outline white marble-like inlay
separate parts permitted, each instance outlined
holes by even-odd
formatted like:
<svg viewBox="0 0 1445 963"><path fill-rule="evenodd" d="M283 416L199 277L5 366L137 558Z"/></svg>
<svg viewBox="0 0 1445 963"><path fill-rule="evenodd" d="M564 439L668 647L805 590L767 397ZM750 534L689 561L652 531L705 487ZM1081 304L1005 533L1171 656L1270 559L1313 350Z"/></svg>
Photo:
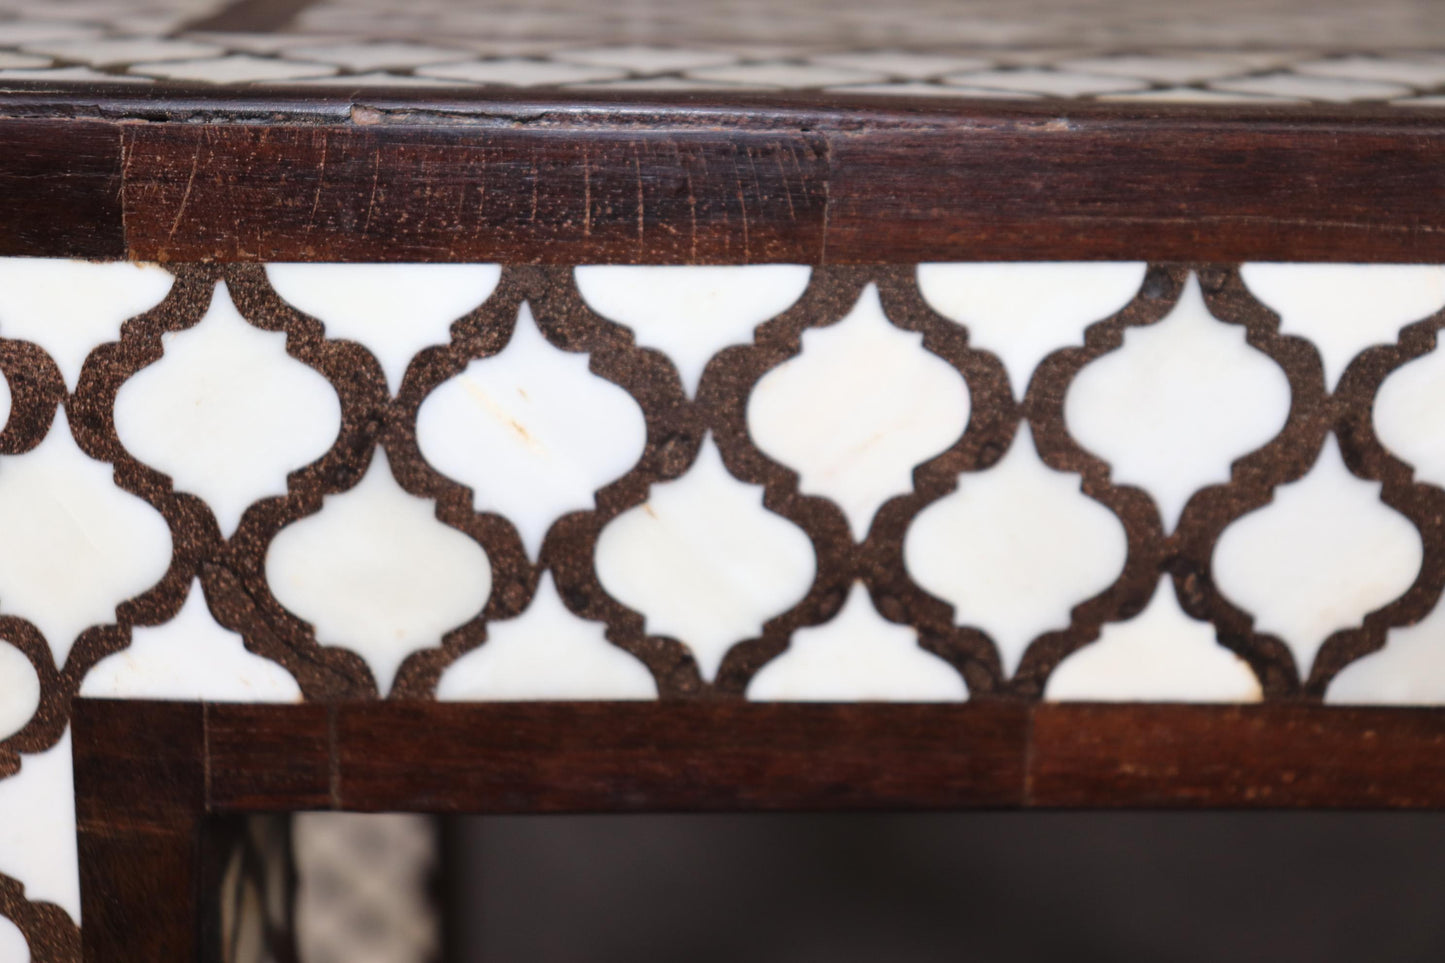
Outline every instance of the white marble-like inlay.
<svg viewBox="0 0 1445 963"><path fill-rule="evenodd" d="M9 69L26 69L47 67L53 62L50 57L15 53L8 51L0 51L0 68Z"/></svg>
<svg viewBox="0 0 1445 963"><path fill-rule="evenodd" d="M1189 84L1246 73L1252 68L1227 52L1219 55L1161 54L1110 55L1084 57L1059 61L1056 66L1065 70L1093 75L1106 75L1147 80L1167 84Z"/></svg>
<svg viewBox="0 0 1445 963"><path fill-rule="evenodd" d="M0 637L0 740L4 740L24 728L33 716L40 703L42 695L40 681L34 667L24 653L9 642Z"/></svg>
<svg viewBox="0 0 1445 963"><path fill-rule="evenodd" d="M841 85L824 88L828 92L847 94L858 94L906 97L922 96L957 99L996 99L1017 100L1036 99L1040 95L941 84L930 82L905 82Z"/></svg>
<svg viewBox="0 0 1445 963"><path fill-rule="evenodd" d="M1255 702L1263 697L1258 679L1244 660L1219 644L1212 624L1190 618L1179 604L1171 578L1163 576L1146 610L1129 620L1104 625L1098 640L1069 655L1051 674L1045 687L1046 700L1106 701Z"/></svg>
<svg viewBox="0 0 1445 963"><path fill-rule="evenodd" d="M407 494L394 480L384 452L378 448L362 481L349 491L326 497L320 512L283 528L270 545L265 564L268 583L279 602L314 626L319 644L349 647L367 661L381 693L388 693L398 667L413 650L440 645L443 634L473 618L484 606L491 590L491 567L484 550L474 540L436 520L434 502Z"/></svg>
<svg viewBox="0 0 1445 963"><path fill-rule="evenodd" d="M159 626L134 627L130 646L103 659L87 673L79 692L84 697L189 700L220 702L300 702L301 690L293 677L281 665L247 651L241 636L217 624L207 606L199 580L194 580L181 610L173 619Z"/></svg>
<svg viewBox="0 0 1445 963"><path fill-rule="evenodd" d="M9 20L0 23L0 44L17 46L36 42L93 38L102 33L102 29L96 26L61 22L50 22L42 20Z"/></svg>
<svg viewBox="0 0 1445 963"><path fill-rule="evenodd" d="M887 321L876 286L869 285L852 311L835 325L803 331L801 353L765 374L752 391L747 408L748 432L764 453L798 472L802 492L828 497L846 513L854 539L862 542L879 507L891 497L911 491L913 467L946 449L961 436L968 423L970 404L969 388L957 370L922 346L922 333L904 331Z"/></svg>
<svg viewBox="0 0 1445 963"><path fill-rule="evenodd" d="M30 620L46 637L57 666L63 665L77 635L88 626L114 622L118 603L139 594L161 580L170 564L172 545L169 527L151 505L114 485L111 465L90 459L75 444L62 408L41 444L23 455L0 456L0 587L0 611Z"/></svg>
<svg viewBox="0 0 1445 963"><path fill-rule="evenodd" d="M985 472L960 474L957 490L921 511L904 537L904 559L907 572L921 587L954 606L956 623L981 628L994 641L1006 674L1013 675L1028 645L1043 633L1068 627L1073 606L1106 589L1122 572L1128 551L1124 526L1110 510L1082 493L1082 477L1048 468L1039 457L1029 427L1024 424L1003 460Z"/></svg>
<svg viewBox="0 0 1445 963"><path fill-rule="evenodd" d="M988 350L999 357L1005 365L1015 397L1023 398L1034 370L1042 359L1059 348L1083 344L1084 331L1092 324L1121 311L1139 291L1148 266L1142 262L1101 263L1097 262L1049 263L1020 262L1016 263L930 263L917 266L917 280L921 294L934 310L967 328L972 347Z"/></svg>
<svg viewBox="0 0 1445 963"><path fill-rule="evenodd" d="M1269 75L1212 81L1210 85L1218 90L1235 93L1275 95L1319 101L1341 103L1366 100L1385 100L1410 95L1412 89L1400 84L1279 72Z"/></svg>
<svg viewBox="0 0 1445 963"><path fill-rule="evenodd" d="M977 71L950 75L944 78L945 83L1004 91L1037 94L1055 97L1074 97L1140 90L1149 86L1147 81L1132 78L1046 69L1018 69Z"/></svg>
<svg viewBox="0 0 1445 963"><path fill-rule="evenodd" d="M123 322L159 304L170 291L174 278L158 266L123 262L95 263L71 259L0 258L0 336L37 343L55 360L68 387L74 389L86 356L98 345L117 339Z"/></svg>
<svg viewBox="0 0 1445 963"><path fill-rule="evenodd" d="M920 80L948 73L980 69L989 66L989 61L983 57L924 53L913 51L883 49L814 54L808 58L812 63Z"/></svg>
<svg viewBox="0 0 1445 963"><path fill-rule="evenodd" d="M0 432L3 432L9 421L12 405L12 394L8 380L2 371L0 371Z"/></svg>
<svg viewBox="0 0 1445 963"><path fill-rule="evenodd" d="M1135 92L1109 95L1099 98L1103 101L1214 104L1286 103L1300 102L1293 98L1256 94L1229 93L1196 87L1167 87Z"/></svg>
<svg viewBox="0 0 1445 963"><path fill-rule="evenodd" d="M0 69L0 80L54 84L78 82L122 83L137 85L154 83L150 78L113 74L82 66L32 69Z"/></svg>
<svg viewBox="0 0 1445 963"><path fill-rule="evenodd" d="M811 275L810 267L790 265L714 266L667 266L598 265L575 268L575 279L582 297L595 312L633 331L638 344L665 352L677 368L686 393L695 395L707 361L727 346L752 341L754 328L787 310L803 295Z"/></svg>
<svg viewBox="0 0 1445 963"><path fill-rule="evenodd" d="M1293 65L1292 70L1300 74L1356 80L1377 81L1403 84L1420 88L1434 88L1445 84L1445 62L1438 55L1418 57L1381 57L1357 55L1304 61Z"/></svg>
<svg viewBox="0 0 1445 963"><path fill-rule="evenodd" d="M592 700L644 700L658 698L656 682L642 661L607 641L605 625L580 618L569 611L558 593L551 572L543 573L535 595L525 612L516 618L489 623L485 644L461 657L443 673L436 688L437 699L445 701Z"/></svg>
<svg viewBox="0 0 1445 963"><path fill-rule="evenodd" d="M40 42L28 45L24 49L57 57L67 61L84 63L97 67L113 67L133 63L177 60L211 56L223 53L223 48L207 43L185 40L145 37L123 37L117 38Z"/></svg>
<svg viewBox="0 0 1445 963"><path fill-rule="evenodd" d="M223 57L143 64L128 68L135 74L176 81L221 84L263 83L334 75L339 71L335 66L258 57L247 54L233 54Z"/></svg>
<svg viewBox="0 0 1445 963"><path fill-rule="evenodd" d="M734 60L734 55L726 51L634 44L558 49L552 56L554 60L594 67L618 68L638 73L669 73L682 70L724 65Z"/></svg>
<svg viewBox="0 0 1445 963"><path fill-rule="evenodd" d="M33 902L52 902L80 922L80 895L70 732L68 728L59 743L44 752L21 756L20 772L0 782L0 872L23 883L26 898Z"/></svg>
<svg viewBox="0 0 1445 963"><path fill-rule="evenodd" d="M679 479L653 485L647 502L615 518L599 535L595 559L598 577L609 594L643 614L647 633L674 637L687 646L697 660L703 678L711 681L731 645L759 634L765 622L795 604L807 593L817 568L811 541L801 529L763 507L763 488L738 481L727 472L716 444L707 438L691 468Z"/></svg>
<svg viewBox="0 0 1445 963"><path fill-rule="evenodd" d="M795 630L786 651L762 667L749 684L746 697L755 701L821 701L828 702L879 701L941 702L966 700L968 693L962 676L945 660L919 647L917 630L887 621L877 614L862 583L854 583L842 609L826 624Z"/></svg>
<svg viewBox="0 0 1445 963"><path fill-rule="evenodd" d="M133 375L117 392L114 424L120 441L136 458L170 475L177 490L198 493L212 509L225 536L234 533L246 508L262 497L287 493L287 474L321 457L335 441L341 425L340 403L333 387L321 374L286 353L286 333L266 331L248 324L236 309L224 284L217 284L210 307L201 321L189 329L164 334L164 357Z"/></svg>
<svg viewBox="0 0 1445 963"><path fill-rule="evenodd" d="M1241 266L1241 277L1252 294L1280 316L1280 332L1305 337L1315 345L1323 360L1326 386L1333 391L1348 364L1363 350L1375 344L1393 344L1401 328L1445 308L1445 266L1251 263Z"/></svg>
<svg viewBox="0 0 1445 963"><path fill-rule="evenodd" d="M423 44L400 42L359 42L338 41L326 43L307 43L289 46L281 53L283 57L316 63L334 64L357 72L414 67L441 62L454 61L460 52L456 49ZM379 265L366 265L361 267L375 267Z"/></svg>
<svg viewBox="0 0 1445 963"><path fill-rule="evenodd" d="M501 266L490 264L403 264L281 263L266 265L267 278L277 293L290 304L324 323L328 337L355 341L367 347L381 364L391 392L397 392L409 362L424 347L448 342L450 325L488 300L500 280Z"/></svg>
<svg viewBox="0 0 1445 963"><path fill-rule="evenodd" d="M32 958L30 954L28 945L23 934L16 925L4 916L0 916L0 959L12 963L31 963Z"/></svg>
<svg viewBox="0 0 1445 963"><path fill-rule="evenodd" d="M417 416L417 442L422 453L437 470L471 488L475 510L503 514L515 525L529 555L536 559L551 523L566 513L593 508L595 492L631 469L646 447L646 423L639 404L624 389L590 372L588 354L566 352L551 345L539 330L527 305L523 305L510 341L499 354L471 362L463 371L436 388L423 402Z"/></svg>
<svg viewBox="0 0 1445 963"><path fill-rule="evenodd" d="M1315 465L1301 480L1278 487L1271 503L1248 514L1226 528L1219 539L1213 559L1214 579L1225 597L1255 616L1255 630L1280 636L1294 653L1301 677L1307 676L1320 646L1331 633L1356 625L1370 612L1400 596L1413 584L1424 557L1420 533L1409 520L1380 501L1381 482L1359 479L1348 471L1333 434L1329 436Z"/></svg>
<svg viewBox="0 0 1445 963"><path fill-rule="evenodd" d="M626 76L625 71L607 67L589 66L515 58L493 60L463 61L422 66L413 72L424 77L501 86L547 86L616 79Z"/></svg>
<svg viewBox="0 0 1445 963"><path fill-rule="evenodd" d="M687 76L693 79L747 86L797 88L829 87L844 84L876 83L887 79L886 75L873 71L820 64L802 64L777 61L734 65L687 71Z"/></svg>
<svg viewBox="0 0 1445 963"><path fill-rule="evenodd" d="M1122 347L1084 366L1070 387L1064 404L1068 430L1081 444L1110 463L1114 483L1142 486L1157 503L1166 532L1174 529L1189 498L1204 486L1229 481L1232 462L1274 438L1287 422L1291 390L1285 373L1270 357L1247 343L1244 327L1218 321L1207 310L1197 277L1191 274L1176 306L1159 323L1125 329Z"/></svg>
<svg viewBox="0 0 1445 963"><path fill-rule="evenodd" d="M473 86L463 82L427 78L404 74L374 71L361 74L347 74L300 79L286 81L287 86L360 89L379 86L413 88L447 88Z"/></svg>
<svg viewBox="0 0 1445 963"><path fill-rule="evenodd" d="M1386 377L1377 394L1373 408L1374 427L1379 438L1386 448L1413 468L1415 480L1445 488L1445 422L1441 419L1445 408L1445 347L1437 346L1432 351L1407 363Z"/></svg>
<svg viewBox="0 0 1445 963"><path fill-rule="evenodd" d="M1328 703L1355 704L1445 705L1445 604L1436 606L1425 619L1413 625L1393 628L1386 633L1386 647L1346 665L1332 681L1324 699Z"/></svg>

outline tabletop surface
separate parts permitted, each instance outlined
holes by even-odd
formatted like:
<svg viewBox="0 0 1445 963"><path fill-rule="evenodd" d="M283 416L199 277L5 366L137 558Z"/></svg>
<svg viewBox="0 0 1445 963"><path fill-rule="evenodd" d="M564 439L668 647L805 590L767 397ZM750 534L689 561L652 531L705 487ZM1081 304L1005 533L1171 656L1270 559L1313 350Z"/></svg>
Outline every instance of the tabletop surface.
<svg viewBox="0 0 1445 963"><path fill-rule="evenodd" d="M841 103L884 97L919 99L1056 99L1218 105L1359 104L1445 107L1445 8L1420 0L1385 0L1377 3L1219 0L1200 5L1127 0L1062 3L1055 0L906 0L885 4L856 0L780 5L770 0L629 0L601 5L578 0L467 3L448 0L62 0L0 0L0 91L103 85L211 86L298 85L333 95L347 88L461 89L481 98L502 90L637 92L677 97L776 92L821 92Z"/></svg>

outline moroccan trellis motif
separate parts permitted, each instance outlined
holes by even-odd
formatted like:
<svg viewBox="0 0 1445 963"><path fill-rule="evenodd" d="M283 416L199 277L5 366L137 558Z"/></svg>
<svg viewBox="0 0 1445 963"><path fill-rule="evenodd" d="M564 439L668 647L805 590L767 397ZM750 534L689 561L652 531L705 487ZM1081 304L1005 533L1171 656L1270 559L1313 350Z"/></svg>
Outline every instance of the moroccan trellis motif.
<svg viewBox="0 0 1445 963"><path fill-rule="evenodd" d="M1422 702L1445 701L1445 372L1445 267L1324 265L938 264L909 267L500 267L488 265L136 265L14 259L0 261L0 960L74 961L80 944L67 708L75 695L253 701L392 699L1124 700Z"/></svg>
<svg viewBox="0 0 1445 963"><path fill-rule="evenodd" d="M1439 25L1428 6L1379 0L1365 12L1350 3L1272 4L1217 2L1209 17L1143 0L1088 4L906 0L883 7L865 0L791 3L785 10L766 0L632 0L624 8L569 0L540 0L482 8L449 0L417 0L404 6L353 0L297 0L271 8L225 0L0 0L0 84L12 90L101 83L132 92L171 85L204 85L236 92L258 84L295 86L334 96L401 88L488 91L566 91L576 96L701 94L704 98L821 91L834 98L895 97L940 101L1013 99L1226 105L1381 103L1434 110L1445 104L1445 68L1434 35Z"/></svg>

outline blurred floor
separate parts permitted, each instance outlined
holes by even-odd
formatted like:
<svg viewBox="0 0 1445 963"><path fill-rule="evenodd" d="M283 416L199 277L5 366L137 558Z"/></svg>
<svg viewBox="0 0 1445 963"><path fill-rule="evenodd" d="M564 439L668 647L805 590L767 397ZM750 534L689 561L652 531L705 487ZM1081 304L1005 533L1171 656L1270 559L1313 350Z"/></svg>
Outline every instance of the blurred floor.
<svg viewBox="0 0 1445 963"><path fill-rule="evenodd" d="M296 940L302 963L431 963L440 953L440 925L433 888L437 856L437 829L432 819L413 815L330 813L297 813L293 821L294 856L299 880L295 905Z"/></svg>
<svg viewBox="0 0 1445 963"><path fill-rule="evenodd" d="M932 815L498 817L460 820L452 827L454 960L472 963L631 963L678 960L694 963L802 963L1104 960L1137 961L1302 960L1383 963L1445 960L1445 913L1440 913L1445 816L1404 814L1228 814L1109 813Z"/></svg>

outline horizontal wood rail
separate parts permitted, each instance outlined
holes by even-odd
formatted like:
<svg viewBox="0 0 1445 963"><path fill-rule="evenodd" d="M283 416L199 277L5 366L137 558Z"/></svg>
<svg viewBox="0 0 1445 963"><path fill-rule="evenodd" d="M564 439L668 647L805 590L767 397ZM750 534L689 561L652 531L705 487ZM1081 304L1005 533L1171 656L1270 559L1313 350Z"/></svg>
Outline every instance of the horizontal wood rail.
<svg viewBox="0 0 1445 963"><path fill-rule="evenodd" d="M907 263L930 260L1133 259L1445 262L1445 115L1400 107L1249 106L914 101L810 94L539 95L394 90L118 91L113 87L0 92L0 254L190 261L503 261L511 263Z"/></svg>
<svg viewBox="0 0 1445 963"><path fill-rule="evenodd" d="M206 960L215 925L205 895L218 876L215 825L243 813L313 809L462 813L1012 809L1029 808L1282 808L1445 809L1445 709L1331 707L1300 704L1221 706L1142 704L758 704L735 702L441 704L426 702L248 705L78 700L73 717L86 959L99 961Z"/></svg>

